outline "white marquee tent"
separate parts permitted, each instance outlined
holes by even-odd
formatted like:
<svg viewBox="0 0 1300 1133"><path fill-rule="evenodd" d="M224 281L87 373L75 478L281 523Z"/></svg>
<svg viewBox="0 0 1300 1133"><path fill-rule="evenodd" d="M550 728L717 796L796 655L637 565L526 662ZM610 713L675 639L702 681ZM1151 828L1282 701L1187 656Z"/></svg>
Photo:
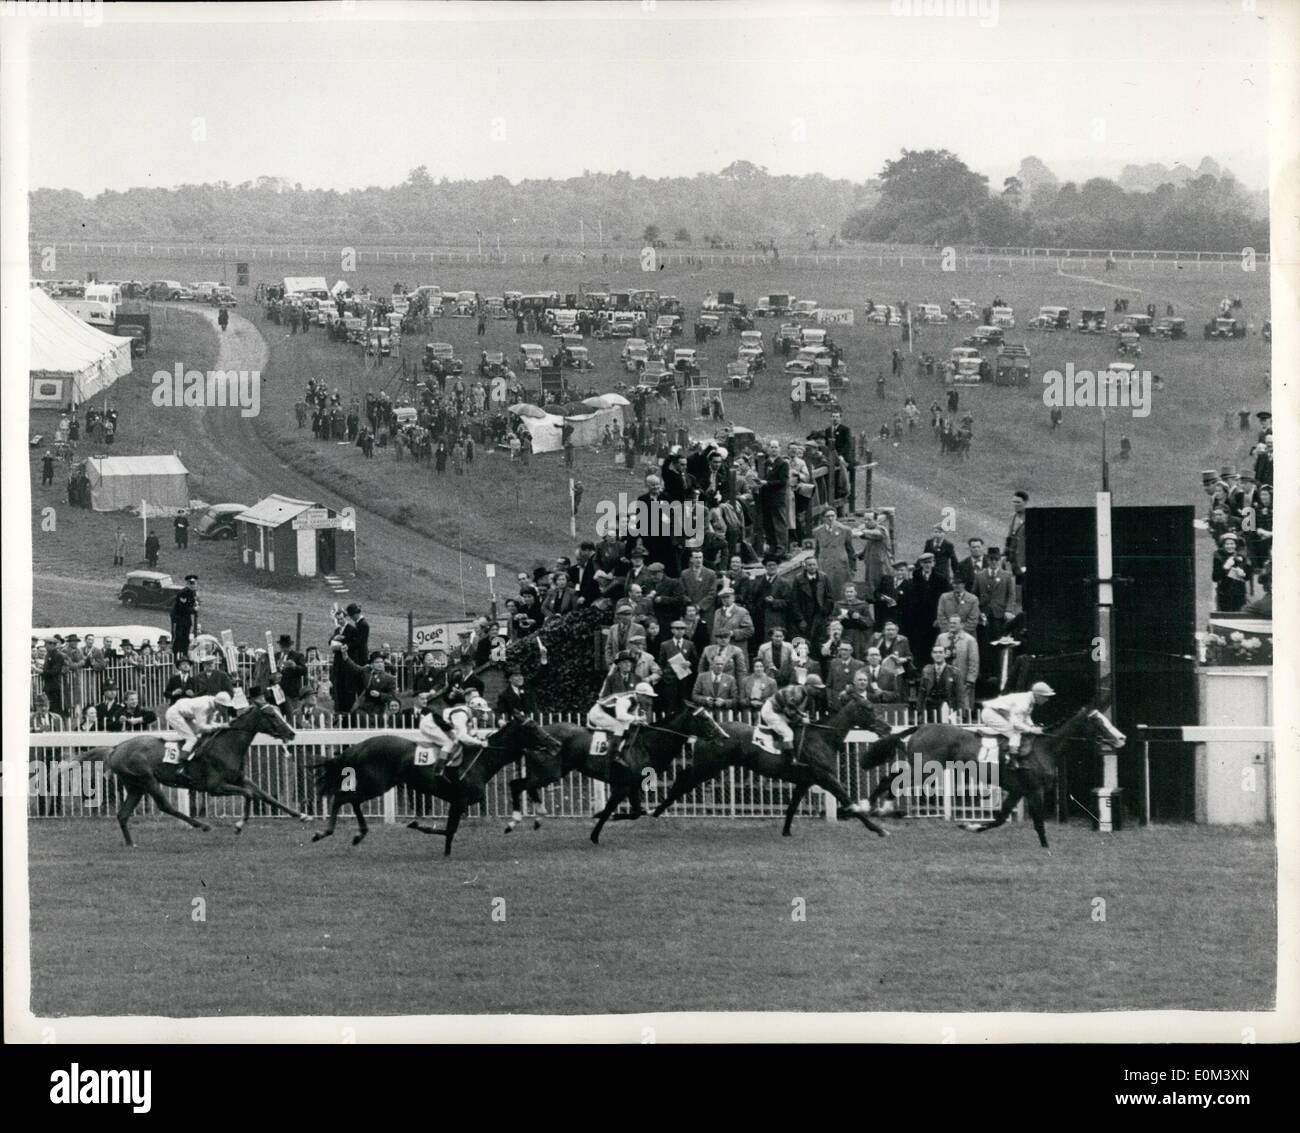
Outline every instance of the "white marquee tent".
<svg viewBox="0 0 1300 1133"><path fill-rule="evenodd" d="M188 471L176 455L147 455L140 456L91 457L86 460L86 473L90 482L92 506L95 511L116 511L140 506L143 501L147 502L150 515L172 514L189 508Z"/></svg>
<svg viewBox="0 0 1300 1133"><path fill-rule="evenodd" d="M132 370L130 338L109 335L82 321L54 301L42 289L32 288L30 292L30 403L32 408L59 408L70 403L77 405L92 398Z"/></svg>

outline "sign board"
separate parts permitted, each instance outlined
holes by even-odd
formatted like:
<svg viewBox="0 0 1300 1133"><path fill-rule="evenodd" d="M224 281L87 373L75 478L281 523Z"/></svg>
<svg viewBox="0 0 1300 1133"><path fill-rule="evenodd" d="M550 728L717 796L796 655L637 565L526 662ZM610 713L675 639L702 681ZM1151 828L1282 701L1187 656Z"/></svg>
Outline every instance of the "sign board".
<svg viewBox="0 0 1300 1133"><path fill-rule="evenodd" d="M447 637L447 626L444 622L413 627L412 639L414 649L419 652L444 651L448 650Z"/></svg>
<svg viewBox="0 0 1300 1133"><path fill-rule="evenodd" d="M324 508L312 508L300 514L291 521L291 529L296 530L320 530L333 529L347 531L355 531L355 512L351 509L346 509L332 518Z"/></svg>
<svg viewBox="0 0 1300 1133"><path fill-rule="evenodd" d="M854 326L854 309L827 309L819 308L813 313L817 322L821 326L832 325Z"/></svg>
<svg viewBox="0 0 1300 1133"><path fill-rule="evenodd" d="M338 514L338 518L340 521L340 530L350 532L355 532L356 528L356 516L355 509L350 506L341 510Z"/></svg>
<svg viewBox="0 0 1300 1133"><path fill-rule="evenodd" d="M220 639L227 663L228 671L233 674L238 673L236 645L232 629L221 630Z"/></svg>

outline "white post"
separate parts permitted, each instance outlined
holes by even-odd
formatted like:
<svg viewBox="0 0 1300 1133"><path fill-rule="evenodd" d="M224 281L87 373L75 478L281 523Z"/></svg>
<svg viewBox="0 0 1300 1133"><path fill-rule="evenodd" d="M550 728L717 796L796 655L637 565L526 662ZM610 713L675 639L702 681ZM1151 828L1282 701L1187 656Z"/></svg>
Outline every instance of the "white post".
<svg viewBox="0 0 1300 1133"><path fill-rule="evenodd" d="M383 796L383 823L387 825L395 824L396 820L396 788L390 788Z"/></svg>
<svg viewBox="0 0 1300 1133"><path fill-rule="evenodd" d="M142 508L141 512L142 520L142 545L146 542L148 537L147 518L147 500L142 499Z"/></svg>
<svg viewBox="0 0 1300 1133"><path fill-rule="evenodd" d="M824 820L828 822L833 823L838 820L838 806L837 801L832 794L820 788L815 788L821 791L824 801Z"/></svg>

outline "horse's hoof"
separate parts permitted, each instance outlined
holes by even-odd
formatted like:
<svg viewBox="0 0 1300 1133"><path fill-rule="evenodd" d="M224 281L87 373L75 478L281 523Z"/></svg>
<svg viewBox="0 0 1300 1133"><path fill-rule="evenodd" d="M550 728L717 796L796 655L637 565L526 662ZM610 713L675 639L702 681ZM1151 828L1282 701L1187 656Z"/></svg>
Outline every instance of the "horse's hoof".
<svg viewBox="0 0 1300 1133"><path fill-rule="evenodd" d="M358 834L353 837L351 843L354 847L360 845L364 839L364 835Z"/></svg>
<svg viewBox="0 0 1300 1133"><path fill-rule="evenodd" d="M504 829L504 834L509 834L513 832L514 828L514 824L508 824Z"/></svg>
<svg viewBox="0 0 1300 1133"><path fill-rule="evenodd" d="M212 828L210 825L204 824L200 824L198 829L203 832L210 832Z"/></svg>
<svg viewBox="0 0 1300 1133"><path fill-rule="evenodd" d="M542 824L540 820L536 819L534 820L533 828L536 832L542 828Z"/></svg>
<svg viewBox="0 0 1300 1133"><path fill-rule="evenodd" d="M244 828L243 823L236 823L233 828L233 829L236 834L241 834Z"/></svg>
<svg viewBox="0 0 1300 1133"><path fill-rule="evenodd" d="M318 832L312 836L311 841L314 843L318 842L322 840L329 835L323 832Z"/></svg>
<svg viewBox="0 0 1300 1133"><path fill-rule="evenodd" d="M313 822L314 816L307 814L303 814L299 816L301 822L306 823Z"/></svg>
<svg viewBox="0 0 1300 1133"><path fill-rule="evenodd" d="M882 827L877 830L878 837L889 837L891 832L887 829Z"/></svg>
<svg viewBox="0 0 1300 1133"><path fill-rule="evenodd" d="M407 828L414 829L420 829L420 825L417 820L413 820L407 823Z"/></svg>

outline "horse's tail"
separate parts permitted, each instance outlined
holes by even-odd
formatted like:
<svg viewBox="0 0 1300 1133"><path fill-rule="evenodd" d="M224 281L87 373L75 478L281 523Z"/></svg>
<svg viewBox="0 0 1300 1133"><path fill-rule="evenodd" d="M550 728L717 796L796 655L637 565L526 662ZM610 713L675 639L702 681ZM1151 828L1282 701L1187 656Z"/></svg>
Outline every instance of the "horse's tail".
<svg viewBox="0 0 1300 1133"><path fill-rule="evenodd" d="M343 767L350 762L349 754L352 750L351 746L332 757L307 765L318 793L323 799L327 799L342 789Z"/></svg>

